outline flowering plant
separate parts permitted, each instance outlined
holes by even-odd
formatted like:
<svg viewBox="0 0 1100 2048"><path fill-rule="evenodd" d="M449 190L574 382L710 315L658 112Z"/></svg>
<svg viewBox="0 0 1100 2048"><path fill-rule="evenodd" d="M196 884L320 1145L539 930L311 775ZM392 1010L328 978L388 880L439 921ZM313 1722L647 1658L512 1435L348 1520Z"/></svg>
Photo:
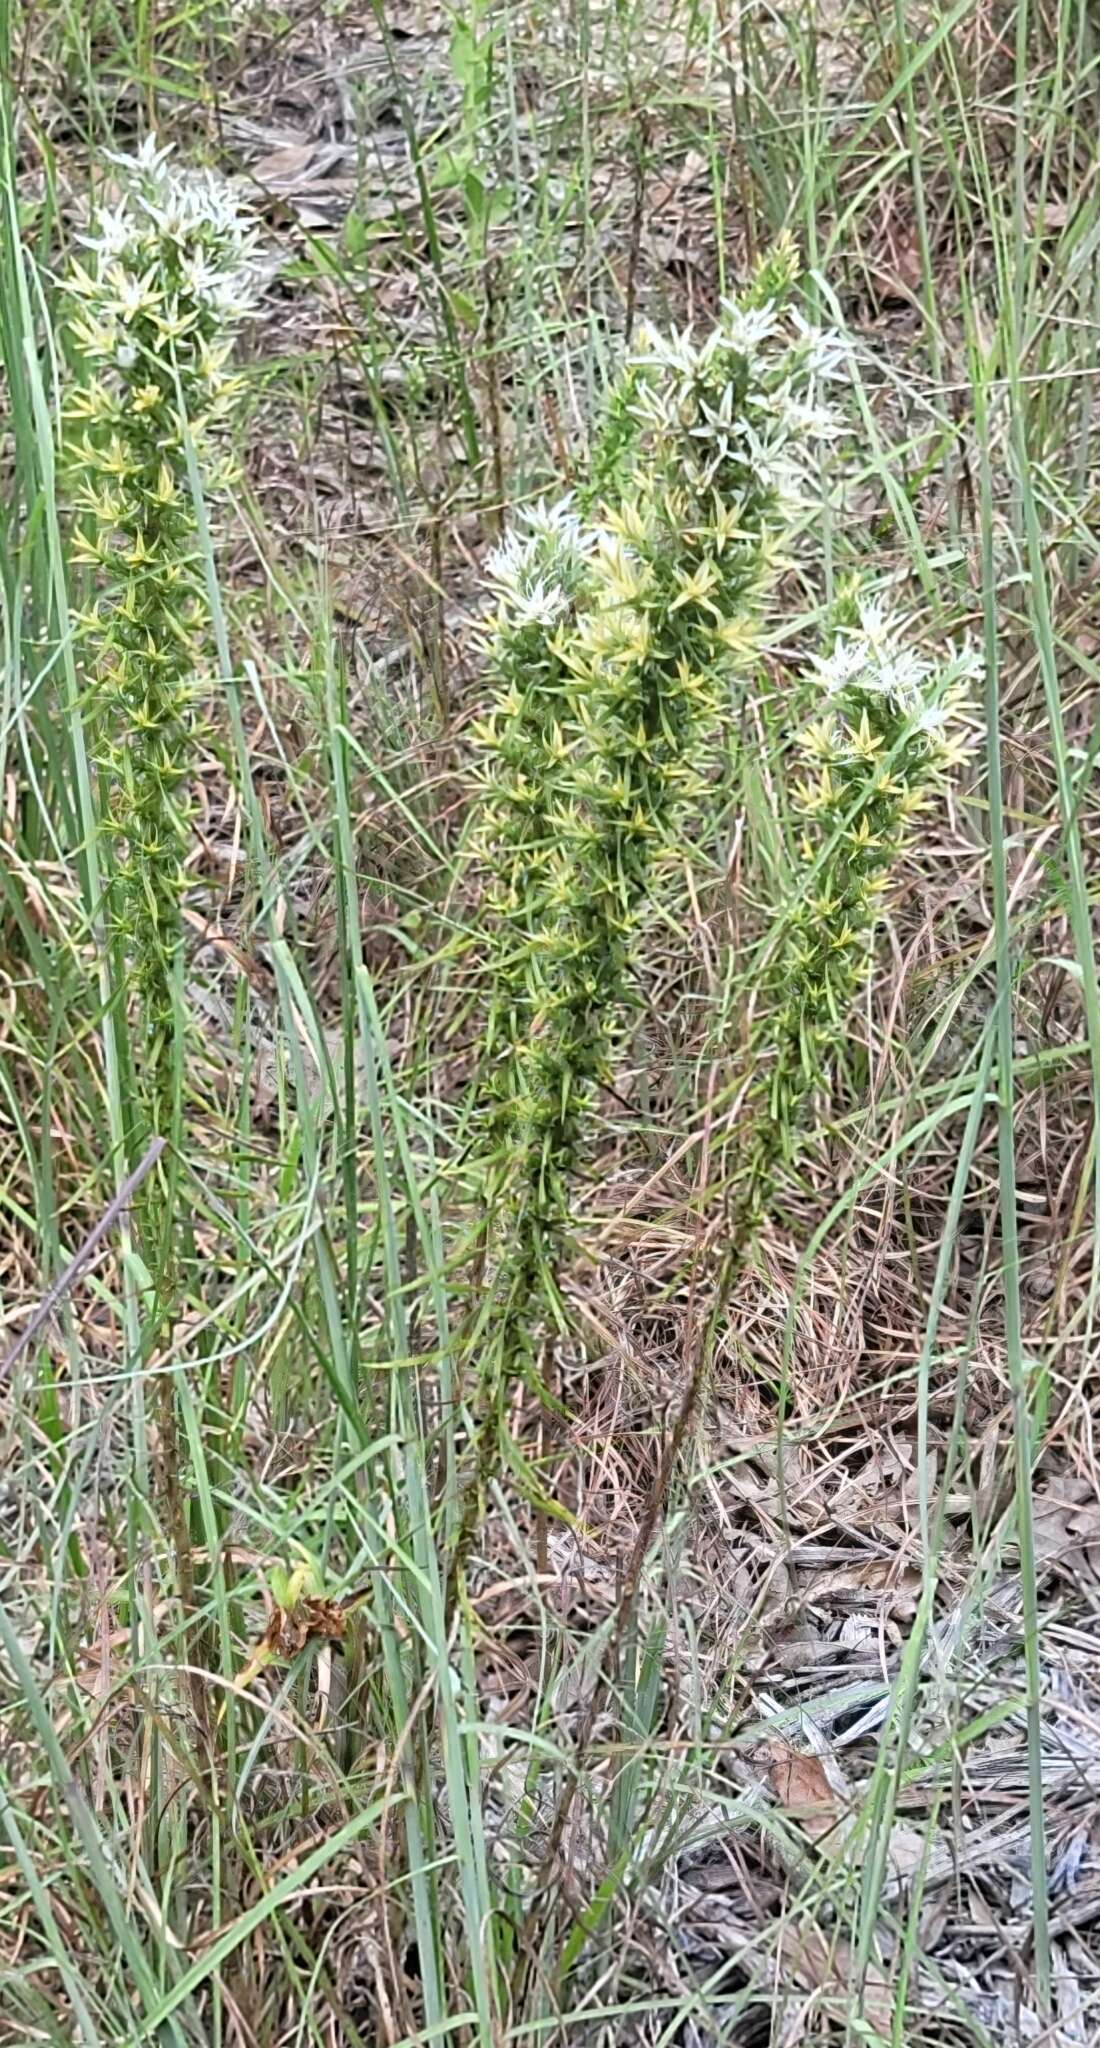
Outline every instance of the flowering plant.
<svg viewBox="0 0 1100 2048"><path fill-rule="evenodd" d="M483 1172L497 1239L497 1278L508 1304L500 1322L507 1372L525 1370L546 1304L557 1303L556 1270L588 1100L605 1079L630 989L631 958L654 872L677 851L685 815L707 785L731 713L731 679L751 659L760 602L781 561L783 543L803 493L813 448L836 430L817 388L838 367L840 345L808 328L789 304L797 270L792 243L783 241L703 343L646 336L613 392L579 513L571 503L530 514L488 567L498 600L487 643L495 700L478 733L482 798L475 845L490 877L487 898L491 985Z"/></svg>
<svg viewBox="0 0 1100 2048"><path fill-rule="evenodd" d="M97 773L100 819L108 849L107 912L137 1013L133 1147L148 1130L166 1136L180 1099L182 897L188 825L186 788L197 748L199 682L205 658L205 603L192 484L196 464L213 492L225 489L233 473L225 440L242 386L228 365L237 328L253 304L257 275L256 237L225 184L210 175L177 170L151 137L133 158L115 157L123 192L115 205L102 207L63 286L71 306L66 335L80 375L65 399L63 458L76 515L73 554L94 570L94 599L77 619ZM147 1274L143 1344L152 1352L171 1293L178 1210L155 1174L144 1185L138 1202L139 1236ZM185 1605L192 1607L194 1586L173 1380L158 1382L160 1472Z"/></svg>
<svg viewBox="0 0 1100 2048"><path fill-rule="evenodd" d="M850 1007L864 976L882 896L913 823L967 755L965 711L976 660L967 649L936 665L916 653L905 621L853 586L841 595L834 609L829 652L811 658L811 684L824 694L824 709L798 735L795 750L801 768L793 790L800 829L791 901L765 974L751 1040L754 1080L750 1093L754 1114L737 1197L738 1237L748 1240L767 1206L777 1165L791 1150L804 1110L844 1037Z"/></svg>
<svg viewBox="0 0 1100 2048"><path fill-rule="evenodd" d="M82 376L66 397L64 459L77 520L72 551L95 570L94 601L78 618L88 685L102 812L114 855L109 909L125 950L145 1026L145 1108L155 1128L170 1098L173 977L180 943L187 781L197 738L197 677L203 661L203 590L189 477L189 446L212 491L224 490L232 474L224 437L242 386L228 365L237 328L253 304L258 273L256 236L224 183L209 174L175 170L151 137L133 158L117 157L123 193L115 205L102 207L63 286L72 308L66 334Z"/></svg>

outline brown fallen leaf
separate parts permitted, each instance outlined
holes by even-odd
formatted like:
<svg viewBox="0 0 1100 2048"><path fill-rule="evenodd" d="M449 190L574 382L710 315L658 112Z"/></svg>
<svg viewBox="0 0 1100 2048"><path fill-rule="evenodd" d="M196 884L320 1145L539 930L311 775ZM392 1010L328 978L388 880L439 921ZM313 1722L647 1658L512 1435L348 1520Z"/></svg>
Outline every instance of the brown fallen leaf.
<svg viewBox="0 0 1100 2048"><path fill-rule="evenodd" d="M841 1844L836 1838L847 1819L847 1801L839 1785L834 1785L821 1758L797 1752L774 1740L768 1747L770 1756L767 1777L770 1788L788 1814L812 1841L829 1844L834 1852Z"/></svg>
<svg viewBox="0 0 1100 2048"><path fill-rule="evenodd" d="M859 1822L859 1802L845 1782L838 1765L813 1754L797 1752L775 1740L768 1745L767 1783L787 1814L825 1857L835 1858L843 1852ZM884 1880L884 1897L906 1892L919 1871L928 1886L944 1880L956 1865L948 1843L937 1834L929 1844L921 1831L896 1821L890 1831Z"/></svg>
<svg viewBox="0 0 1100 2048"><path fill-rule="evenodd" d="M823 2010L834 2020L843 2021L855 2007L866 2028L883 2040L892 2039L894 2000L890 1984L882 1972L872 1965L867 1967L858 1991L852 1986L853 1960L849 1944L839 1940L830 1940L814 1925L788 1923L782 1930L778 1953L780 1964L805 1985L818 1992Z"/></svg>
<svg viewBox="0 0 1100 2048"><path fill-rule="evenodd" d="M1046 1487L1036 1493L1033 1506L1035 1551L1039 1563L1062 1571L1076 1581L1082 1576L1100 1578L1100 1505L1090 1484L1068 1473L1050 1481Z"/></svg>

